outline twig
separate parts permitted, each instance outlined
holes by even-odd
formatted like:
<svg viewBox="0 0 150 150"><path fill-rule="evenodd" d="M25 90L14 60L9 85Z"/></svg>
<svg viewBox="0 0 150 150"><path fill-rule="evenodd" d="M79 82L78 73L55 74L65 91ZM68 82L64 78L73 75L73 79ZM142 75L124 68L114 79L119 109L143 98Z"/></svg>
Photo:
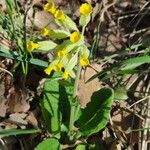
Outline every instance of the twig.
<svg viewBox="0 0 150 150"><path fill-rule="evenodd" d="M126 108L129 109L135 105L143 101L148 99L149 97L150 99L150 95L148 96L143 98L134 103L128 107Z"/></svg>
<svg viewBox="0 0 150 150"><path fill-rule="evenodd" d="M13 77L13 74L7 70L1 67L0 66L0 70L2 70L2 71L7 73L11 76Z"/></svg>

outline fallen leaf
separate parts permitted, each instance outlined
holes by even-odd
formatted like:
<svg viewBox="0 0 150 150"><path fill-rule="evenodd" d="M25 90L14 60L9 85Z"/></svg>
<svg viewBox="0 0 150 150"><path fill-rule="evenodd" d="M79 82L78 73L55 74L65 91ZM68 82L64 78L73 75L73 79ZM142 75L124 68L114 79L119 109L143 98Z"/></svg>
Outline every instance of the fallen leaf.
<svg viewBox="0 0 150 150"><path fill-rule="evenodd" d="M33 112L29 112L28 116L26 118L27 121L35 127L37 128L38 127L38 123L36 118Z"/></svg>
<svg viewBox="0 0 150 150"><path fill-rule="evenodd" d="M101 66L97 64L92 64L91 66L94 68L88 67L87 66L86 70L82 70L80 79L79 83L78 92L78 98L80 103L82 107L85 107L88 102L90 102L90 99L93 93L93 92L97 91L100 87L100 83L97 77L96 79L95 79L88 83L85 83L89 78L93 76L96 72L95 70L99 71L101 70Z"/></svg>
<svg viewBox="0 0 150 150"><path fill-rule="evenodd" d="M25 119L27 115L28 114L22 113L13 113L15 114L10 114L8 120L13 122L18 125L27 125L28 123L26 119Z"/></svg>

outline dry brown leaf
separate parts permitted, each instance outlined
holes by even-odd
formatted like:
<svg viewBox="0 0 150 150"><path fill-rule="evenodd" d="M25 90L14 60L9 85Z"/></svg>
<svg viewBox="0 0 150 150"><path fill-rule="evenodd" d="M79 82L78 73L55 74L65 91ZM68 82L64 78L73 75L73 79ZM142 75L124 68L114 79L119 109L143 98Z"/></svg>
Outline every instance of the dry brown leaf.
<svg viewBox="0 0 150 150"><path fill-rule="evenodd" d="M18 90L14 87L12 87L9 91L9 95L7 97L8 102L9 110L10 113L19 112L27 112L29 110L30 106L28 101L27 100L28 96L27 98L26 92L25 94L23 91L20 90L22 89Z"/></svg>
<svg viewBox="0 0 150 150"><path fill-rule="evenodd" d="M53 16L48 13L44 11L37 11L35 14L34 22L34 26L39 29L41 29L45 27L55 29L59 28L58 27L55 22ZM33 15L33 8L31 8L28 13L27 22L27 27L32 27Z"/></svg>
<svg viewBox="0 0 150 150"><path fill-rule="evenodd" d="M35 117L34 113L33 112L29 112L29 114L26 118L27 121L35 127L38 127L38 123L36 118Z"/></svg>
<svg viewBox="0 0 150 150"><path fill-rule="evenodd" d="M28 114L22 113L15 113L8 116L10 117L7 119L15 124L20 125L27 125L28 123L26 119L25 121L25 119L27 115Z"/></svg>
<svg viewBox="0 0 150 150"><path fill-rule="evenodd" d="M5 91L4 87L5 89L3 82L0 84L0 117L5 117L7 110L8 107L6 103L7 102L4 96L4 91Z"/></svg>
<svg viewBox="0 0 150 150"><path fill-rule="evenodd" d="M86 70L82 70L81 75L80 82L79 80L78 96L80 102L82 107L85 107L88 102L90 102L90 99L93 93L93 92L97 91L100 87L100 84L98 79L97 78L88 83L85 84L86 81L96 73L95 69L96 70L99 71L101 70L101 66L97 64L93 64L92 67L94 68L88 67L87 66Z"/></svg>

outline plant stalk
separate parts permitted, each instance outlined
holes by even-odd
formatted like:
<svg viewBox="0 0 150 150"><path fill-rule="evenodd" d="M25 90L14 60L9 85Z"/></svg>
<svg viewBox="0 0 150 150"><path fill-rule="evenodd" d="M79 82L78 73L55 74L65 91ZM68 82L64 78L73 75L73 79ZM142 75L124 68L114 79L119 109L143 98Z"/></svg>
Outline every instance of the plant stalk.
<svg viewBox="0 0 150 150"><path fill-rule="evenodd" d="M75 119L76 115L76 108L75 101L77 94L78 87L80 75L81 69L81 65L78 63L76 76L75 81L73 95L73 100L72 104L71 109L70 117L69 130L72 131Z"/></svg>

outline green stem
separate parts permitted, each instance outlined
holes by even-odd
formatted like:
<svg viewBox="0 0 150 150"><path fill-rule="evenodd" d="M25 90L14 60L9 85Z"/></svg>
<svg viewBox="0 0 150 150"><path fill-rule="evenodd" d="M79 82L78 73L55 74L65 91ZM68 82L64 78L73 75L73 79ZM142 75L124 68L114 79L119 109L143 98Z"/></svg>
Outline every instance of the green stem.
<svg viewBox="0 0 150 150"><path fill-rule="evenodd" d="M77 93L79 81L81 69L81 65L79 64L78 64L76 77L75 80L74 88L73 97L75 99L77 95Z"/></svg>
<svg viewBox="0 0 150 150"><path fill-rule="evenodd" d="M70 131L72 131L75 119L76 113L76 109L75 102L74 102L76 99L78 87L80 75L81 70L81 66L82 65L78 64L76 76L75 80L74 89L73 96L73 100L71 108L70 119L69 127Z"/></svg>

